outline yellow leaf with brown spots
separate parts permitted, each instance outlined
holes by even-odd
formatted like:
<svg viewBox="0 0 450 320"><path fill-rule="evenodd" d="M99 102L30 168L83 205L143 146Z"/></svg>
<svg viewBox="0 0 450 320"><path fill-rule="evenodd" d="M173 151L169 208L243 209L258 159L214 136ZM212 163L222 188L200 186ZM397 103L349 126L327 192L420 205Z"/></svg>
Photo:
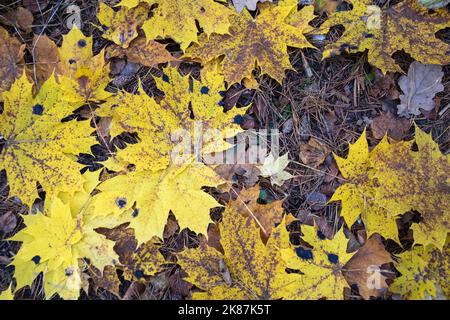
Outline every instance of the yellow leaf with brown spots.
<svg viewBox="0 0 450 320"><path fill-rule="evenodd" d="M220 35L216 34L209 36L203 35L199 36L199 44L193 44L186 52L186 57L197 59L205 64L219 57L224 57L221 63L223 75L229 86L244 79L251 79L253 71L257 65L263 74L268 75L281 83L286 69L292 69L287 50L288 46L299 48L310 48L314 46L309 43L303 33L309 32L308 23L315 17L309 5L305 7L295 15L290 15L296 11L296 5L275 6L266 2L267 6L262 6L260 14L254 19L245 8L241 14L230 17L231 25L229 34ZM295 17L288 22L286 20L288 16ZM297 25L303 27L298 29Z"/></svg>
<svg viewBox="0 0 450 320"><path fill-rule="evenodd" d="M376 203L384 208L394 216L405 213L411 210L417 210L422 216L420 223L412 225L414 239L415 243L425 245L432 244L441 249L445 243L447 234L450 230L450 210L448 205L450 201L450 156L441 154L438 144L433 141L431 134L427 134L416 126L415 141L419 151L412 151L410 142L389 143L381 142L385 146L374 153L372 163L377 172L374 176L378 183L374 189Z"/></svg>
<svg viewBox="0 0 450 320"><path fill-rule="evenodd" d="M37 183L41 184L47 196L51 198L56 196L61 192L72 194L82 188L83 182L79 171L84 166L76 162L76 154L90 152L90 148L95 142L95 138L90 135L93 131L88 121L71 121L62 123L61 120L72 113L73 107L65 101L64 93L59 88L53 76L44 83L38 94L33 98L32 87L25 74L11 86L11 90L3 94L4 102L4 111L0 116L1 130L0 134L4 140L0 154L0 169L6 169L7 176L10 188L10 196L18 196L24 203L30 207L38 196Z"/></svg>
<svg viewBox="0 0 450 320"><path fill-rule="evenodd" d="M128 48L124 49L119 46L115 45L107 46L105 54L108 60L114 57L124 58L125 56L129 62L138 63L148 67L154 67L159 64L171 61L177 60L166 50L165 45L159 43L155 41L146 41L145 37L138 37L131 42Z"/></svg>
<svg viewBox="0 0 450 320"><path fill-rule="evenodd" d="M142 27L148 40L154 40L158 38L170 38L179 43L183 51L193 42L197 42L197 36L198 32L197 23L208 37L213 33L220 34L227 34L230 26L229 19L235 12L222 4L212 0L187 0L183 1L173 0L140 0L141 3L146 2L151 6L158 5L152 12L152 17L146 21Z"/></svg>
<svg viewBox="0 0 450 320"><path fill-rule="evenodd" d="M366 132L365 130L354 144L350 144L347 158L342 158L334 154L334 156L340 171L346 181L343 185L339 186L329 201L341 201L342 206L341 215L345 219L346 223L350 226L361 216L368 232L368 236L378 232L385 237L398 241L398 231L394 216L378 204L375 200L373 176L374 172L370 162L371 156L366 138Z"/></svg>
<svg viewBox="0 0 450 320"><path fill-rule="evenodd" d="M4 101L3 100L2 93L9 90L12 84L15 80L21 76L24 62L23 58L24 54L25 44L21 44L19 40L14 37L10 36L4 28L0 26L0 39L2 39L2 44L0 47L0 102Z"/></svg>
<svg viewBox="0 0 450 320"><path fill-rule="evenodd" d="M432 245L426 246L415 246L410 250L399 255L399 262L395 264L396 267L401 274L392 284L390 288L392 292L400 294L406 299L413 300L423 300L429 297L437 298L438 294L445 296L449 299L449 289L448 282L450 259L449 245L448 243L442 253L438 248Z"/></svg>
<svg viewBox="0 0 450 320"><path fill-rule="evenodd" d="M132 40L138 37L137 28L142 26L148 17L150 11L148 5L142 4L134 8L130 9L122 7L116 11L104 3L102 1L99 5L98 19L102 26L103 30L105 30L102 36L106 39L113 41L114 43L123 48L128 48Z"/></svg>
<svg viewBox="0 0 450 320"><path fill-rule="evenodd" d="M197 299L253 300L262 299L299 299L303 288L300 274L285 272L286 265L281 257L280 248L287 245L289 236L284 223L272 232L266 245L260 238L260 229L253 219L244 216L232 203L225 211L223 215L223 220L220 226L221 242L224 252L222 253L202 243L198 248L186 249L177 255L178 263L189 276L185 279L205 292L194 292L192 298Z"/></svg>
<svg viewBox="0 0 450 320"><path fill-rule="evenodd" d="M343 35L335 42L327 46L323 54L324 58L344 52L363 52L368 49L368 59L369 63L380 69L385 75L388 71L397 72L403 72L392 57L395 52L403 50L417 60L425 64L440 64L444 65L450 62L448 52L450 48L448 44L436 38L435 33L450 26L450 16L446 9L438 9L431 13L427 8L420 6L416 0L405 0L395 5L380 7L370 1L352 0L348 2L354 6L351 10L333 13L320 27L320 32L327 33L332 26L341 25L345 28Z"/></svg>

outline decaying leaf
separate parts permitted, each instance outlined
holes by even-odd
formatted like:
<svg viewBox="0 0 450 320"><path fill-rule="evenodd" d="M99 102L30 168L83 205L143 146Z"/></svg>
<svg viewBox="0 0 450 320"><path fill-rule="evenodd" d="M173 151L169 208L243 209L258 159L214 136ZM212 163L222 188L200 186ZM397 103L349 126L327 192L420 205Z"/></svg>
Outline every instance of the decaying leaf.
<svg viewBox="0 0 450 320"><path fill-rule="evenodd" d="M412 210L418 211L423 218L420 223L412 225L415 243L425 245L432 244L441 249L444 245L448 233L450 229L450 210L448 206L450 202L450 188L448 174L450 170L450 161L449 156L444 155L440 152L438 144L433 141L431 134L427 134L416 127L415 134L415 142L418 147L418 151L411 151L411 142L405 142L389 144L385 138L373 152L372 164L376 170L374 177L379 183L374 189L376 203L384 208L394 215L399 215Z"/></svg>
<svg viewBox="0 0 450 320"><path fill-rule="evenodd" d="M235 211L254 219L257 224L261 229L261 235L263 240L266 241L274 227L281 223L283 216L283 212L282 201L275 201L269 204L261 204L257 202L260 192L259 188L256 186L252 188L241 190L240 194L236 194L237 198L231 205ZM232 189L231 193L235 192Z"/></svg>
<svg viewBox="0 0 450 320"><path fill-rule="evenodd" d="M372 134L376 140L377 139L381 140L386 134L390 137L398 141L403 139L406 135L412 124L410 120L402 117L399 117L389 111L386 111L372 120L371 127Z"/></svg>
<svg viewBox="0 0 450 320"><path fill-rule="evenodd" d="M429 13L427 8L420 6L416 0L406 0L394 5L381 8L370 0L355 0L349 1L353 6L352 10L333 13L320 27L321 32L327 32L332 26L343 25L345 30L342 36L335 42L327 46L323 54L324 58L347 51L351 53L368 51L368 62L378 68L385 74L389 71L403 72L392 57L396 51L403 50L411 55L416 60L426 64L446 64L450 62L450 57L447 53L450 49L449 45L435 37L436 32L450 26L450 18L448 12L444 9L438 9L433 13Z"/></svg>
<svg viewBox="0 0 450 320"><path fill-rule="evenodd" d="M383 270L382 265L394 262L389 252L387 252L378 234L373 234L367 241L345 265L344 276L349 284L356 284L359 290L359 294L365 299L369 299L371 297L376 297L380 296L387 291L388 285L386 282L387 277L382 274L392 272L388 270Z"/></svg>
<svg viewBox="0 0 450 320"><path fill-rule="evenodd" d="M412 225L415 243L424 245L433 244L438 248L442 248L449 230L450 216L448 206L450 199L450 192L448 175L450 163L448 156L442 155L437 144L432 140L431 135L425 133L416 127L415 143L418 147L418 151L412 151L412 141L391 143L385 137L369 154L365 133L361 136L355 144L350 146L349 155L347 159L335 157L341 172L348 182L338 188L332 197L330 201L341 200L342 204L342 215L348 223L352 223L360 214L368 230L369 235L376 232L386 237L396 240L397 227L395 220L398 215L403 214L414 209L423 215L420 223Z"/></svg>
<svg viewBox="0 0 450 320"><path fill-rule="evenodd" d="M148 5L142 4L134 8L130 9L126 7L122 7L116 11L104 3L102 1L99 5L98 19L102 26L103 30L106 30L102 36L107 39L112 41L119 46L123 48L128 48L132 40L138 37L137 28L142 26L148 17L149 9Z"/></svg>
<svg viewBox="0 0 450 320"><path fill-rule="evenodd" d="M174 0L140 0L141 3L145 2L151 5L158 5L153 11L153 16L144 23L142 27L148 40L153 40L159 38L171 38L180 44L182 50L185 50L191 42L196 42L198 30L196 25L196 21L208 37L213 33L220 34L226 34L230 25L228 18L234 14L233 11L222 4L211 0L191 0L182 2ZM137 1L131 4L132 8Z"/></svg>
<svg viewBox="0 0 450 320"><path fill-rule="evenodd" d="M299 151L300 160L305 164L314 168L316 168L324 162L327 157L330 153L329 149L325 143L313 137L311 137L307 143L301 143L300 146L300 153Z"/></svg>
<svg viewBox="0 0 450 320"><path fill-rule="evenodd" d="M403 253L399 256L399 261L396 265L396 267L402 275L394 281L390 288L392 292L400 294L407 299L414 300L422 300L429 296L436 298L439 290L449 299L448 277L450 270L450 252L448 243L442 252L432 245L426 246L415 246L410 250Z"/></svg>
<svg viewBox="0 0 450 320"><path fill-rule="evenodd" d="M44 288L47 300L57 293L64 299L77 299L83 286L81 274L84 268L83 258L89 259L89 263L101 270L107 265L113 265L118 258L113 249L114 243L93 230L101 226L111 226L121 223L117 217L104 215L97 215L90 211L85 210L85 204L90 198L90 193L98 183L98 173L88 173L84 175L84 188L73 197L63 193L61 197L47 198L44 213L30 214L22 216L26 227L9 240L22 242L22 246L11 264L15 267L14 276L17 282L17 289L30 285L40 272L44 273Z"/></svg>
<svg viewBox="0 0 450 320"><path fill-rule="evenodd" d="M7 289L0 293L0 301L14 300L14 295L11 288L11 283L10 285Z"/></svg>
<svg viewBox="0 0 450 320"><path fill-rule="evenodd" d="M284 169L288 166L289 162L288 157L288 153L275 159L275 158L271 152L265 159L263 165L259 167L261 173L260 175L264 177L270 177L271 183L275 185L282 186L284 182L294 177Z"/></svg>
<svg viewBox="0 0 450 320"><path fill-rule="evenodd" d="M25 46L19 40L14 37L10 36L7 31L0 26L0 37L2 40L2 44L0 47L0 102L3 101L2 92L8 91L16 79L19 78L22 73L24 63L23 59Z"/></svg>
<svg viewBox="0 0 450 320"><path fill-rule="evenodd" d="M30 74L30 78L35 79L36 84L38 88L49 78L58 67L60 61L58 53L58 48L54 42L44 34L39 36L35 35L33 39L32 51L34 62L32 67L28 69L28 73Z"/></svg>
<svg viewBox="0 0 450 320"><path fill-rule="evenodd" d="M283 223L272 232L265 246L260 237L260 229L253 221L235 210L232 206L225 210L222 223L220 226L221 242L224 254L202 243L199 248L185 250L177 255L178 264L188 273L187 280L205 292L196 292L191 296L195 299L224 299L228 300L243 299L247 300L254 299L299 299L302 291L302 281L300 275L293 273L288 274L285 270L286 266L281 258L280 248L287 245L288 240L288 234Z"/></svg>
<svg viewBox="0 0 450 320"><path fill-rule="evenodd" d="M31 207L32 203L38 196L36 183L40 182L48 197L53 198L60 192L68 192L72 194L82 188L83 182L80 173L82 165L76 162L76 155L82 152L89 154L91 145L95 144L95 139L89 135L93 130L90 126L89 121L76 122L72 121L62 123L61 119L71 114L75 107L66 101L64 94L59 88L53 76L45 82L37 95L33 97L31 84L24 73L21 78L12 85L11 90L3 94L4 102L4 111L0 116L0 121L2 125L0 134L6 141L0 156L1 169L6 169L10 187L10 196L20 196L23 203Z"/></svg>
<svg viewBox="0 0 450 320"><path fill-rule="evenodd" d="M254 19L247 10L243 10L240 14L230 17L231 25L229 34L220 35L214 34L210 36L203 35L199 36L199 44L193 44L186 52L186 57L198 59L204 64L217 58L223 56L221 64L224 76L229 85L239 82L245 78L252 79L252 72L256 65L260 67L262 73L268 75L281 83L286 69L292 69L287 50L287 46L302 48L314 47L307 40L303 34L312 30L308 23L314 18L312 6L307 6L297 13L296 5L289 5L277 6L270 4L263 7L259 15ZM286 18L295 12L293 20L287 23Z"/></svg>
<svg viewBox="0 0 450 320"><path fill-rule="evenodd" d="M310 249L299 247L295 248L291 247L285 248L281 250L283 260L286 261L286 266L291 269L299 270L302 274L300 281L302 288L295 299L308 300L315 300L320 298L335 299L342 299L344 288L349 287L342 273L346 264L353 254L346 252L347 246L347 242L342 227L335 235L333 240L328 240L319 232L315 226L309 226L303 225L301 230L303 234L302 239L314 248Z"/></svg>
<svg viewBox="0 0 450 320"><path fill-rule="evenodd" d="M427 111L431 111L435 106L434 98L437 93L443 91L444 87L441 82L444 74L442 71L442 67L437 65L425 65L415 61L410 65L407 76L400 77L398 84L404 93L400 97L400 103L397 107L399 115L403 116L418 115L421 113L420 109Z"/></svg>
<svg viewBox="0 0 450 320"><path fill-rule="evenodd" d="M165 48L165 45L159 43L155 41L148 41L143 37L138 37L131 42L128 48L125 49L115 45L108 46L106 49L106 57L109 59L115 57L121 58L126 57L129 62L138 63L148 67L153 67L159 64L176 60L171 55Z"/></svg>
<svg viewBox="0 0 450 320"><path fill-rule="evenodd" d="M256 10L258 1L259 2L264 2L268 1L272 2L274 0L232 0L233 5L238 13L241 13L242 11L245 7L249 10Z"/></svg>

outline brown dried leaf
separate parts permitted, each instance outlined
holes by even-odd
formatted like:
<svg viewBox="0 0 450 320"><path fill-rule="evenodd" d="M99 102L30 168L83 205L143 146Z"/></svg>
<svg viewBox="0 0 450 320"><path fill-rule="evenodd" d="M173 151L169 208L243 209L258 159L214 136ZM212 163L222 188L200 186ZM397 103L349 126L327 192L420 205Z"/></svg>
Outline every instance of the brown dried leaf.
<svg viewBox="0 0 450 320"><path fill-rule="evenodd" d="M378 139L382 139L387 132L388 136L398 141L402 140L405 136L411 126L411 122L407 119L398 117L388 111L386 111L374 119L371 124L371 128L374 138Z"/></svg>
<svg viewBox="0 0 450 320"><path fill-rule="evenodd" d="M23 60L25 45L20 42L19 40L14 37L10 36L6 30L0 26L0 39L2 39L2 45L0 46L0 102L3 101L1 94L2 93L10 89L11 85L16 79L20 77L23 69Z"/></svg>
<svg viewBox="0 0 450 320"><path fill-rule="evenodd" d="M311 137L307 143L300 143L300 160L305 164L314 168L316 168L323 163L326 158L330 153L330 151L326 144L315 138Z"/></svg>
<svg viewBox="0 0 450 320"><path fill-rule="evenodd" d="M34 58L34 63L35 67L33 66L27 70L30 76L34 79L34 73L36 73L36 78L38 82L38 86L42 85L52 74L54 70L59 67L60 59L58 53L58 48L54 42L49 38L45 35L39 35L41 36L34 35L33 42L33 47L32 54Z"/></svg>
<svg viewBox="0 0 450 320"><path fill-rule="evenodd" d="M378 297L388 288L388 284L386 282L387 277L382 274L381 265L393 262L392 258L389 252L386 251L384 246L382 243L380 235L374 233L367 241L347 263L344 267L345 271L343 273L349 284L355 284L358 286L360 295L365 299L369 299L371 297Z"/></svg>

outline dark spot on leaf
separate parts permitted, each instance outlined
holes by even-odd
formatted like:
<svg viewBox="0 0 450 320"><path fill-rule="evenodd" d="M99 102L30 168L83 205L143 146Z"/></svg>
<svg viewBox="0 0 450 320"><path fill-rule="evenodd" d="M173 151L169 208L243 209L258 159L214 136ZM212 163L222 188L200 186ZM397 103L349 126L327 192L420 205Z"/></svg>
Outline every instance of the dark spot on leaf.
<svg viewBox="0 0 450 320"><path fill-rule="evenodd" d="M116 198L116 205L121 209L122 209L126 206L127 202L126 198L125 197L123 198Z"/></svg>
<svg viewBox="0 0 450 320"><path fill-rule="evenodd" d="M109 28L105 25L104 24L101 26L103 31L106 32Z"/></svg>
<svg viewBox="0 0 450 320"><path fill-rule="evenodd" d="M37 104L33 106L33 114L38 115L42 115L44 110L44 108L41 104Z"/></svg>
<svg viewBox="0 0 450 320"><path fill-rule="evenodd" d="M362 35L366 38L372 38L373 36L373 34L369 33L365 33Z"/></svg>
<svg viewBox="0 0 450 320"><path fill-rule="evenodd" d="M203 86L200 90L201 93L204 94L208 94L209 92L209 88L205 86Z"/></svg>
<svg viewBox="0 0 450 320"><path fill-rule="evenodd" d="M317 232L317 236L318 236L320 240L325 240L326 238L326 237L319 229Z"/></svg>
<svg viewBox="0 0 450 320"><path fill-rule="evenodd" d="M40 264L39 263L41 259L42 258L38 255L34 256L31 260L36 264Z"/></svg>
<svg viewBox="0 0 450 320"><path fill-rule="evenodd" d="M169 77L165 74L164 73L162 77L163 81L164 81L168 83L169 83Z"/></svg>
<svg viewBox="0 0 450 320"><path fill-rule="evenodd" d="M225 105L225 101L221 100L222 101L219 101L218 105L223 107Z"/></svg>
<svg viewBox="0 0 450 320"><path fill-rule="evenodd" d="M65 269L65 275L68 276L68 277L73 275L73 268L71 267L69 267Z"/></svg>
<svg viewBox="0 0 450 320"><path fill-rule="evenodd" d="M139 269L134 272L135 277L139 279L143 277L144 276L144 272L141 270Z"/></svg>
<svg viewBox="0 0 450 320"><path fill-rule="evenodd" d="M243 123L244 119L241 115L238 115L234 117L234 121L233 121L234 123L239 125Z"/></svg>
<svg viewBox="0 0 450 320"><path fill-rule="evenodd" d="M134 218L138 216L139 214L139 209L135 208L132 213L132 217L134 217Z"/></svg>
<svg viewBox="0 0 450 320"><path fill-rule="evenodd" d="M311 250L306 250L300 247L296 248L295 249L297 256L304 260L308 260L313 259L313 254Z"/></svg>
<svg viewBox="0 0 450 320"><path fill-rule="evenodd" d="M338 255L332 254L328 254L328 258L329 262L334 264L338 263L339 259Z"/></svg>
<svg viewBox="0 0 450 320"><path fill-rule="evenodd" d="M69 59L69 64L73 64L76 63L76 60L72 59Z"/></svg>
<svg viewBox="0 0 450 320"><path fill-rule="evenodd" d="M83 39L82 39L78 41L78 46L81 48L85 47L87 44L85 40Z"/></svg>
<svg viewBox="0 0 450 320"><path fill-rule="evenodd" d="M206 13L204 12L206 11L204 7L201 7L200 10L202 13Z"/></svg>

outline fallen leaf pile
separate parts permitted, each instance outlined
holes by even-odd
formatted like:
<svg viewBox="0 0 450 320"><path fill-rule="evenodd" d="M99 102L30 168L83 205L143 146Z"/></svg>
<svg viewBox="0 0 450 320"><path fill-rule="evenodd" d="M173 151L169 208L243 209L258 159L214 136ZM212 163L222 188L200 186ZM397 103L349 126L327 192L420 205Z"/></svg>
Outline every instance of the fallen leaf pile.
<svg viewBox="0 0 450 320"><path fill-rule="evenodd" d="M45 34L33 34L30 49L10 32L13 28L33 33L33 13L40 11L31 5L11 13L7 30L0 26L0 168L6 172L10 198L28 208L18 228L5 228L9 241L21 244L11 262L15 280L0 296L0 300L8 300L40 279L45 298L79 299L81 292L103 288L123 299L132 293L121 293L121 281L126 280L135 285L152 283L156 287L176 287L183 297L195 299L342 299L355 289L364 300L396 294L405 299L450 298L448 282L450 213L450 157L442 152L432 136L416 126L413 140L403 140L414 121L386 112L371 123L373 136L381 142L370 149L366 131L349 147L347 157L333 156L330 142L311 136L299 143L297 163L288 151L277 157L270 151L259 165L244 163L246 154L259 151L249 146L236 164L217 165L210 159L237 148L234 139L247 132L243 120L254 107L226 101L230 88L262 90L262 75L281 85L295 64L288 48L318 50L310 35L326 35L334 26L341 25L345 30L334 42L328 41L322 54L323 59L345 53L367 52L367 62L382 72L404 72L392 55L402 49L415 60L398 82L401 93L396 113L407 118L436 110L436 95L444 90L442 66L450 62L448 44L436 37L437 32L450 26L450 14L436 2L409 0L383 6L368 0L348 0L348 10L315 3L323 14L318 25L313 5L299 6L297 0L123 0L115 6L100 0L95 28L108 46L96 47L93 39L74 26L57 44ZM296 164L322 173L321 166L332 161L337 171L330 179L339 179L328 198L317 190L314 194L341 204L340 218L326 237L316 216L306 223L286 212L281 194L305 178L291 173ZM152 71L145 76L161 95L152 97L145 81L139 80L134 91L111 86L114 73L119 74L130 65L146 66ZM409 248L400 241L398 222L411 211L420 217L411 224L413 244ZM366 237L353 251L349 249L355 241L350 227L360 223ZM387 251L387 241L394 241L401 251L397 258ZM167 250L167 243L184 236L183 245ZM98 167L85 169L82 158L94 158ZM101 160L94 150L99 144L108 150ZM187 64L200 66L199 73L184 71ZM126 57L128 65L116 73L117 63ZM33 58L33 65L25 64L26 52ZM290 228L302 224L295 235ZM241 177L246 181L236 188Z"/></svg>

